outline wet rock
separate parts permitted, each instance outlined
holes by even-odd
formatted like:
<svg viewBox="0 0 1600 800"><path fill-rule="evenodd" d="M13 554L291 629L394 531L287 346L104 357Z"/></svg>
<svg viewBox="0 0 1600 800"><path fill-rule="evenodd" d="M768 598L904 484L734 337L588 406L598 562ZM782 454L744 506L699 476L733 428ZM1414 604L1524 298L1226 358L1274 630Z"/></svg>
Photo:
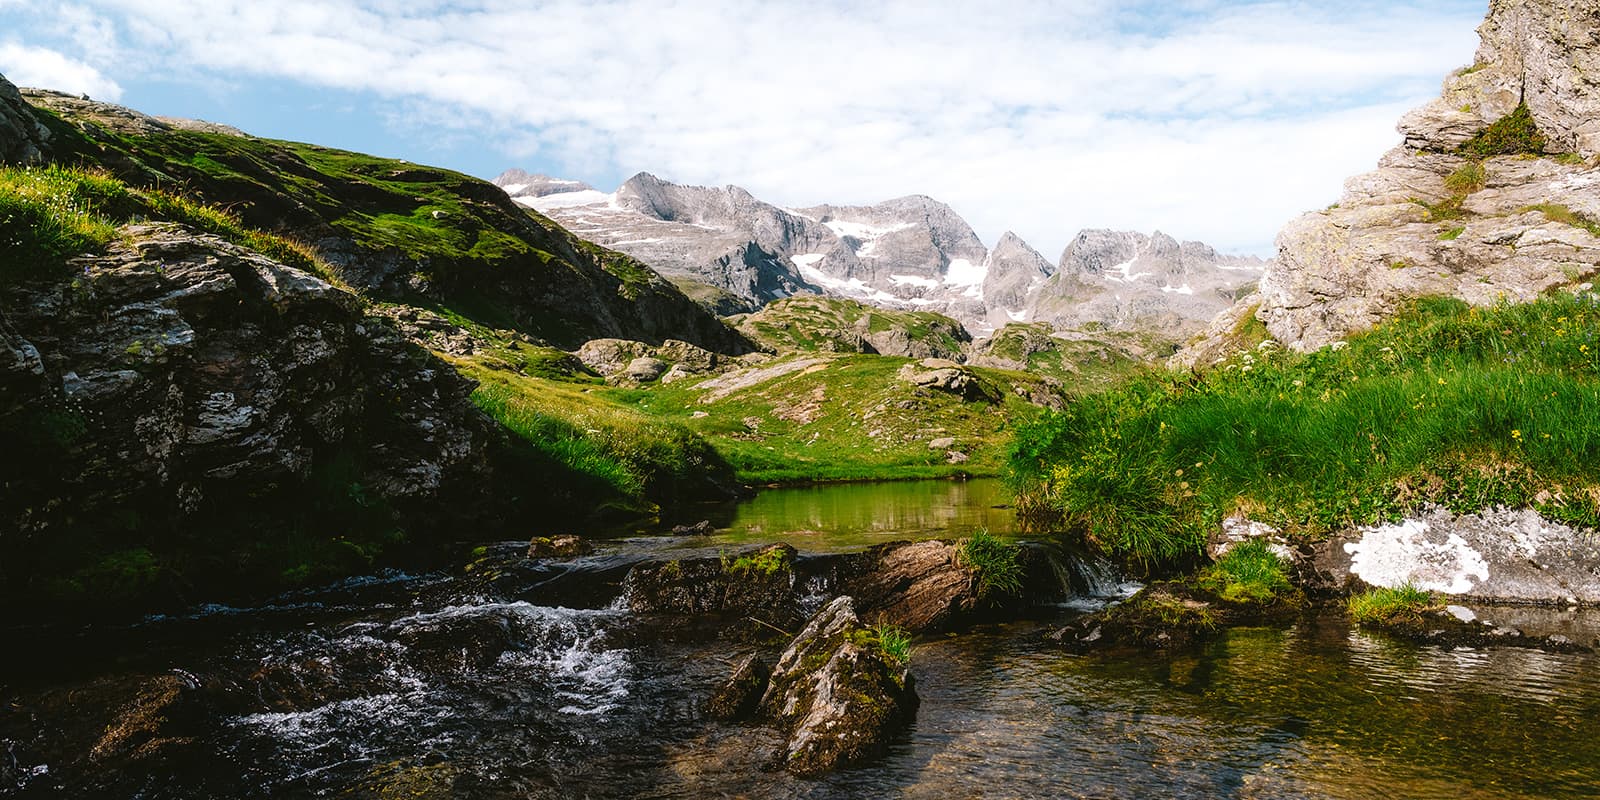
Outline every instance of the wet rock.
<svg viewBox="0 0 1600 800"><path fill-rule="evenodd" d="M552 537L535 537L531 540L526 557L535 559L554 558L573 558L591 554L594 548L589 542L575 535L560 535Z"/></svg>
<svg viewBox="0 0 1600 800"><path fill-rule="evenodd" d="M982 596L977 574L961 562L959 545L944 541L930 540L916 543L893 543L872 548L852 561L841 564L837 580L840 593L854 597L861 614L869 620L887 622L918 633L947 629L978 611L988 609L994 599L1006 604L1014 598L986 598Z"/></svg>
<svg viewBox="0 0 1600 800"><path fill-rule="evenodd" d="M708 713L718 719L731 721L747 718L754 713L761 699L771 675L771 668L755 654L751 654L738 662L729 678L721 685L708 701Z"/></svg>
<svg viewBox="0 0 1600 800"><path fill-rule="evenodd" d="M1516 628L1498 625L1478 618L1469 610L1456 605L1442 608L1435 607L1420 614L1399 614L1384 620L1363 622L1362 627L1377 630L1415 642L1448 649L1465 648L1510 647L1565 653L1592 652L1591 648L1578 644L1565 635L1529 635Z"/></svg>
<svg viewBox="0 0 1600 800"><path fill-rule="evenodd" d="M1047 638L1075 652L1109 649L1138 649L1177 650L1190 647L1211 635L1222 623L1222 617L1215 599L1182 584L1158 583L1146 588L1128 600L1074 620L1046 634Z"/></svg>
<svg viewBox="0 0 1600 800"><path fill-rule="evenodd" d="M714 533L716 529L709 520L702 520L690 525L678 525L673 527L671 531L673 535L684 536L699 536L710 535Z"/></svg>
<svg viewBox="0 0 1600 800"><path fill-rule="evenodd" d="M817 613L778 659L760 705L762 714L789 732L782 760L783 768L800 775L813 776L876 756L884 750L890 737L914 718L918 700L910 674L904 665L890 663L879 649L863 643L865 631L855 613L852 599L840 596Z"/></svg>
<svg viewBox="0 0 1600 800"><path fill-rule="evenodd" d="M623 596L629 609L636 613L661 612L683 614L697 614L711 612L733 612L757 615L760 619L779 628L797 621L799 599L796 595L795 549L787 544L776 544L715 558L687 559L641 565L630 571L624 583Z"/></svg>
<svg viewBox="0 0 1600 800"><path fill-rule="evenodd" d="M90 759L99 763L137 761L161 756L164 751L188 745L206 716L204 706L199 696L199 682L186 674L172 673L149 679L137 687L131 699L115 711L103 734L90 751Z"/></svg>

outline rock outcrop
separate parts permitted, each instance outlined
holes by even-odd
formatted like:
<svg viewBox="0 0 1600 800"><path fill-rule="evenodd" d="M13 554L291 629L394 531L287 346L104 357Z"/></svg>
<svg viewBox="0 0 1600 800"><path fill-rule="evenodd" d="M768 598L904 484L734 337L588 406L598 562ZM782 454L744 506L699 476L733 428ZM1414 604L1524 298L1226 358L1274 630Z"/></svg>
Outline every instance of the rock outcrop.
<svg viewBox="0 0 1600 800"><path fill-rule="evenodd" d="M48 129L38 121L16 87L0 75L0 164L20 165L25 166L39 163L44 160L50 136Z"/></svg>
<svg viewBox="0 0 1600 800"><path fill-rule="evenodd" d="M1441 97L1405 116L1398 125L1405 142L1382 158L1376 171L1349 179L1338 203L1290 222L1278 236L1279 257L1261 279L1259 295L1242 300L1230 314L1234 325L1219 325L1173 361L1175 366L1208 365L1228 355L1227 331L1252 313L1275 339L1297 350L1309 351L1373 326L1417 296L1451 295L1478 306L1529 300L1551 288L1580 281L1600 270L1600 173L1589 166L1600 151L1600 97L1595 76L1600 65L1600 7L1590 0L1576 4L1541 0L1495 0L1482 27L1475 63L1448 76Z"/></svg>
<svg viewBox="0 0 1600 800"><path fill-rule="evenodd" d="M492 513L485 490L493 428L467 399L473 384L402 338L385 319L364 316L356 299L319 278L219 239L166 222L126 226L104 255L79 257L58 278L0 285L0 380L6 388L0 410L0 449L13 455L0 462L1 583L37 603L51 597L40 582L92 593L103 582L135 595L174 577L164 565L166 547L180 546L189 560L232 554L181 581L216 589L255 569L261 545L299 513L320 514L318 525L358 525L350 512L383 529L403 528L419 536L474 513ZM74 600L115 603L116 591ZM202 528L206 536L177 546Z"/></svg>
<svg viewBox="0 0 1600 800"><path fill-rule="evenodd" d="M1591 532L1544 519L1534 510L1492 509L1473 514L1457 515L1443 509L1434 509L1398 524L1363 528L1333 537L1319 551L1314 563L1318 578L1329 588L1342 589L1359 584L1389 588L1408 585L1450 597L1491 602L1600 605L1600 548Z"/></svg>
<svg viewBox="0 0 1600 800"><path fill-rule="evenodd" d="M759 704L761 714L787 732L787 741L782 756L782 767L798 775L815 776L874 757L885 749L890 737L913 719L919 702L909 673L904 663L894 662L857 618L851 598L840 596L817 613L777 660Z"/></svg>

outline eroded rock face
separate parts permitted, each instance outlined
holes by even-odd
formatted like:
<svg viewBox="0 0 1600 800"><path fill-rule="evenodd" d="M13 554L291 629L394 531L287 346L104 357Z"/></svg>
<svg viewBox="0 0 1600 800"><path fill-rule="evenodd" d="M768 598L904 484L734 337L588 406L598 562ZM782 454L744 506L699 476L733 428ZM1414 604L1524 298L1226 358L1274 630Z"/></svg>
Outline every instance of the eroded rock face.
<svg viewBox="0 0 1600 800"><path fill-rule="evenodd" d="M0 163L26 166L42 162L48 149L49 131L37 121L17 88L0 75Z"/></svg>
<svg viewBox="0 0 1600 800"><path fill-rule="evenodd" d="M8 390L0 411L0 433L12 453L33 453L0 464L0 535L7 556L0 568L10 586L22 590L50 542L116 528L125 547L144 543L134 531L184 530L191 524L219 525L207 538L248 550L248 543L319 495L293 489L315 479L334 481L336 494L358 491L371 508L390 507L417 533L481 507L492 427L467 399L473 384L408 342L383 319L364 317L355 299L315 276L173 223L128 226L103 256L79 258L56 279L0 287L1 350L0 379ZM268 500L283 492L295 493L296 503ZM224 520L253 519L235 530Z"/></svg>
<svg viewBox="0 0 1600 800"><path fill-rule="evenodd" d="M1343 588L1357 580L1373 586L1394 588L1408 583L1418 588L1448 595L1489 601L1564 604L1600 604L1600 546L1591 532L1542 519L1536 511L1497 509L1459 516L1443 509L1435 509L1398 524L1364 528L1331 539L1317 559L1318 575L1336 588Z"/></svg>
<svg viewBox="0 0 1600 800"><path fill-rule="evenodd" d="M1314 350L1378 323L1414 297L1452 295L1478 306L1530 300L1553 287L1574 284L1600 271L1600 241L1582 221L1600 218L1600 172L1587 166L1600 150L1600 96L1594 77L1600 61L1600 8L1591 0L1575 4L1540 0L1495 0L1481 29L1477 63L1448 77L1440 98L1407 115L1398 126L1405 143L1383 157L1376 171L1349 179L1339 203L1290 222L1278 236L1279 257L1262 278L1258 296L1244 299L1197 343L1174 358L1174 367L1205 366L1227 356L1226 332L1252 313L1279 342L1301 351ZM1460 153L1461 145L1525 103L1546 142L1543 152L1483 159L1481 180L1470 180L1477 157Z"/></svg>
<svg viewBox="0 0 1600 800"><path fill-rule="evenodd" d="M851 597L838 597L817 613L778 659L760 703L761 714L789 732L782 759L784 768L799 775L818 775L852 763L858 763L882 752L890 736L914 718L918 701L910 675L904 665L890 663L879 649L863 641L865 629L856 615Z"/></svg>

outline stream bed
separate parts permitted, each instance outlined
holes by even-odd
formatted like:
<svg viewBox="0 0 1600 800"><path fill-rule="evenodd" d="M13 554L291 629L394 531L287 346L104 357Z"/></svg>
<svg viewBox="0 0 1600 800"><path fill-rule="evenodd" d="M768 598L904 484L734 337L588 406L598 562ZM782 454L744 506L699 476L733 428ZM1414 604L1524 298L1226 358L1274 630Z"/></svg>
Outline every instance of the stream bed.
<svg viewBox="0 0 1600 800"><path fill-rule="evenodd" d="M112 631L86 633L96 656L46 665L13 648L0 679L0 797L844 798L848 797L1571 798L1600 796L1600 658L1526 650L1441 650L1355 630L1337 613L1316 611L1285 627L1230 629L1196 652L1083 657L1065 653L1042 635L1051 624L1128 590L1114 579L1079 581L1074 595L1027 620L921 639L911 662L922 702L915 724L876 762L811 781L767 769L777 736L760 728L714 722L703 705L735 657L754 649L689 620L645 618L622 611L616 595L630 563L778 540L810 552L838 552L896 538L964 535L980 525L1003 535L1011 528L992 483L887 485L878 515L873 492L860 486L771 491L713 521L725 530L712 537L624 537L568 564L515 572L519 543L490 546L490 562L507 564L508 576L388 573L282 597L255 609L208 607ZM162 709L192 716L187 735L173 740L120 738L106 719L133 713L129 686L182 686L205 701ZM1594 643L1600 622L1581 611L1485 610L1523 627Z"/></svg>

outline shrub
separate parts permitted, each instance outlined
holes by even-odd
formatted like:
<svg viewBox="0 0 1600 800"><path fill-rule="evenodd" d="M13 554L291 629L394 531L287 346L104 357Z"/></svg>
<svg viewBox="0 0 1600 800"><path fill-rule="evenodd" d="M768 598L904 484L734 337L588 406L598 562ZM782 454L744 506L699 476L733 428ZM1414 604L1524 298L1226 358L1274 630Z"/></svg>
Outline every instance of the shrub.
<svg viewBox="0 0 1600 800"><path fill-rule="evenodd" d="M1349 598L1347 606L1353 620L1361 624L1421 623L1424 614L1433 608L1434 600L1431 593L1407 584L1397 588L1376 588Z"/></svg>
<svg viewBox="0 0 1600 800"><path fill-rule="evenodd" d="M1525 103L1477 134L1458 149L1463 154L1484 157L1523 154L1543 154L1548 141L1540 132Z"/></svg>
<svg viewBox="0 0 1600 800"><path fill-rule="evenodd" d="M1289 578L1287 566L1282 559L1272 552L1266 542L1256 539L1236 545L1200 575L1197 582L1200 586L1230 602L1263 604L1271 602L1284 593L1293 591Z"/></svg>
<svg viewBox="0 0 1600 800"><path fill-rule="evenodd" d="M958 544L958 560L974 572L978 581L978 593L980 597L989 597L995 594L1017 596L1022 592L1023 567L1020 561L1021 546L1004 542L990 534L986 529L980 529Z"/></svg>

